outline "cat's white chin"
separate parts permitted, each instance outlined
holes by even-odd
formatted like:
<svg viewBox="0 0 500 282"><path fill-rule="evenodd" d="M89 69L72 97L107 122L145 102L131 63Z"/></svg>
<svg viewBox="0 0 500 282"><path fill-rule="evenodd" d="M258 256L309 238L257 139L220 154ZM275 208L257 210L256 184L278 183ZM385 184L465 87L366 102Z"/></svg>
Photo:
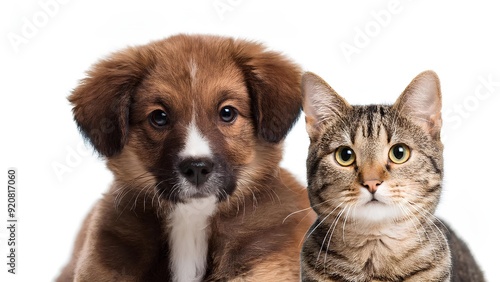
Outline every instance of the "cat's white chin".
<svg viewBox="0 0 500 282"><path fill-rule="evenodd" d="M368 201L365 203L356 205L356 207L351 214L352 218L359 222L364 222L371 223L369 222L377 223L385 221L391 221L401 216L401 210L395 206L378 201Z"/></svg>
<svg viewBox="0 0 500 282"><path fill-rule="evenodd" d="M360 193L357 204L355 205L355 209L350 214L353 219L358 222L371 223L379 223L387 221L392 221L403 216L402 211L397 205L393 203L387 184L385 183L379 186L377 192L374 194L370 193L367 188L360 187Z"/></svg>

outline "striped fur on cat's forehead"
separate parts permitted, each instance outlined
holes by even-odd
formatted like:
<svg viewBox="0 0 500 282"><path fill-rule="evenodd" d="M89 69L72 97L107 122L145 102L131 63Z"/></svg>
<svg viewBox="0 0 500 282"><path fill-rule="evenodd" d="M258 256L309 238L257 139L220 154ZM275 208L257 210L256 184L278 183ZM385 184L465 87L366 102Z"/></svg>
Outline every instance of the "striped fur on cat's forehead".
<svg viewBox="0 0 500 282"><path fill-rule="evenodd" d="M361 139L368 141L375 141L381 139L390 140L393 133L392 129L394 121L390 106L386 105L368 105L366 106L354 106L340 119L332 120L325 124L324 128L328 128L328 131L332 131L337 132L331 136L327 135L327 138L331 138L334 143L341 142L354 144ZM342 132L342 134L337 133Z"/></svg>
<svg viewBox="0 0 500 282"><path fill-rule="evenodd" d="M321 136L321 144L329 146L325 150L331 151L336 148L342 145L350 145L360 149L371 158L376 158L375 153L381 152L386 145L396 142L412 142L416 134L425 134L414 125L409 122L405 117L401 117L390 105L367 105L359 106L355 105L340 119L334 119L326 122ZM418 142L415 146L427 145L426 142Z"/></svg>

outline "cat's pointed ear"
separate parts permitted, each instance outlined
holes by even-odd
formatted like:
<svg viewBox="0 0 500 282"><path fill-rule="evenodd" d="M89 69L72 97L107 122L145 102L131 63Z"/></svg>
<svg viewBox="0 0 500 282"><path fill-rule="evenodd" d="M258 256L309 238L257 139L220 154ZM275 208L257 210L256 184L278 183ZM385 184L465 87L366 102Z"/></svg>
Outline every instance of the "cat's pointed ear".
<svg viewBox="0 0 500 282"><path fill-rule="evenodd" d="M442 124L441 114L442 102L439 79L436 73L432 71L424 71L414 78L401 95L393 106L400 114L408 116L414 122L419 125L435 139L440 140L440 132Z"/></svg>
<svg viewBox="0 0 500 282"><path fill-rule="evenodd" d="M307 71L302 78L303 109L306 116L306 129L311 139L316 139L324 126L328 121L343 117L352 107L340 96L321 78L315 74Z"/></svg>

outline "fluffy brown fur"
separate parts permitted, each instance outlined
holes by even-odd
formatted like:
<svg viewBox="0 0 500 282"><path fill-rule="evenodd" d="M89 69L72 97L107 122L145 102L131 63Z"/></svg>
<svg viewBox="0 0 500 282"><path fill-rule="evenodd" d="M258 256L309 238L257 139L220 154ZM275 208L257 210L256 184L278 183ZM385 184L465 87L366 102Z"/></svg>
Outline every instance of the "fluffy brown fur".
<svg viewBox="0 0 500 282"><path fill-rule="evenodd" d="M298 116L301 108L300 69L282 55L265 49L261 44L221 37L178 35L142 46L125 49L97 63L70 96L76 122L98 153L105 157L109 168L116 177L110 189L96 205L87 218L76 241L73 256L57 281L169 281L174 280L172 247L169 243L171 227L170 216L176 206L188 203L192 200L212 196L218 198L215 212L211 214L203 231L207 234L206 272L199 279L205 281L291 281L298 280L300 243L312 219L301 215L287 216L294 212L308 207L306 190L286 171L279 167L283 140ZM179 168L184 158L178 154L185 148L189 127L194 124L210 147L210 161L205 158L198 161L213 163L205 183L188 184ZM155 124L152 112L159 111L167 118L164 125ZM235 116L234 120L223 120L223 110L230 108Z"/></svg>

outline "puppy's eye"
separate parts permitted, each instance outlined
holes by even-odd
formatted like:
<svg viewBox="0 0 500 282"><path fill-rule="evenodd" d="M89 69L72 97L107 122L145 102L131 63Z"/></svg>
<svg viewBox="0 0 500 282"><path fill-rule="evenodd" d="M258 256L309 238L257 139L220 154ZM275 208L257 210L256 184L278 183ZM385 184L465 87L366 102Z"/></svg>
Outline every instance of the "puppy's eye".
<svg viewBox="0 0 500 282"><path fill-rule="evenodd" d="M151 123L151 124L157 127L162 127L168 124L168 117L166 112L162 110L155 110L149 115L149 119Z"/></svg>
<svg viewBox="0 0 500 282"><path fill-rule="evenodd" d="M219 115L221 120L226 123L230 123L234 121L236 118L238 114L237 110L234 107L230 106L225 106L220 110Z"/></svg>

